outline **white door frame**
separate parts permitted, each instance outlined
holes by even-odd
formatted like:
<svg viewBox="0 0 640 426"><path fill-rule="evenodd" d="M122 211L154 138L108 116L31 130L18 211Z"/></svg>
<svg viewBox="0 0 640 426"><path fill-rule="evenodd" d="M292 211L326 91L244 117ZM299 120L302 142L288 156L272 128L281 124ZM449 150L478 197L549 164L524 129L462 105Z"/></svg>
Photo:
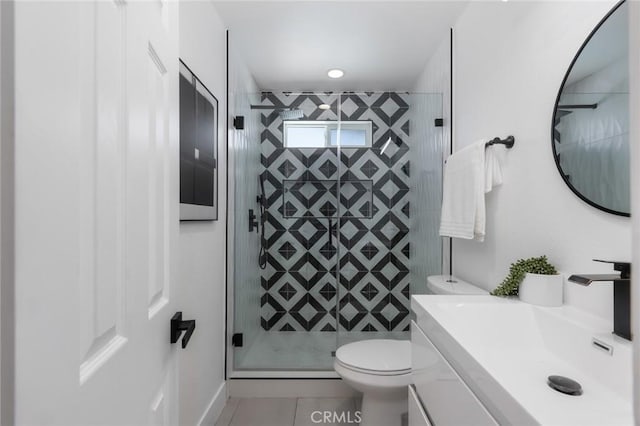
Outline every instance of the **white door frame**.
<svg viewBox="0 0 640 426"><path fill-rule="evenodd" d="M13 0L0 1L0 338L0 424L9 425L14 424L14 332L15 328L14 313L14 296L15 292L14 269L14 125L14 14L14 5Z"/></svg>
<svg viewBox="0 0 640 426"><path fill-rule="evenodd" d="M629 1L629 38L630 90L630 138L631 170L632 232L632 261L635 272L632 278L632 307L636 307L635 312L632 308L632 333L635 337L633 344L634 350L633 357L634 379L634 408L636 425L640 422L640 316L637 308L640 307L640 294L638 290L640 283L638 272L640 265L640 185L633 185L640 181L640 118L640 60L640 29L637 24L640 20L640 1Z"/></svg>

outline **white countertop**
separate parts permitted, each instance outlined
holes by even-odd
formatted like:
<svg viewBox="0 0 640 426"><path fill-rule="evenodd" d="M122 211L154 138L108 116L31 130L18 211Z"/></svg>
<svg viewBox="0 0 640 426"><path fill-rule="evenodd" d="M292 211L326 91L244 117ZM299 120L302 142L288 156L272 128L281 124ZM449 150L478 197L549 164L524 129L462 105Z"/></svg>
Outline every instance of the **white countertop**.
<svg viewBox="0 0 640 426"><path fill-rule="evenodd" d="M543 308L518 301L490 296L457 296L417 295L412 297L412 309L416 314L418 324L439 350L457 359L448 360L457 369L469 369L474 371L467 375L468 385L487 408L496 407L502 412L510 413L508 404L517 404L538 423L546 425L633 425L632 392L632 346L630 342L612 335L609 323L586 313L567 306L556 308ZM581 384L584 392L581 396L565 395L550 388L546 382L549 375L560 375L572 378ZM613 356L591 346L594 337L614 347ZM502 392L496 392L495 383L513 398L506 398Z"/></svg>

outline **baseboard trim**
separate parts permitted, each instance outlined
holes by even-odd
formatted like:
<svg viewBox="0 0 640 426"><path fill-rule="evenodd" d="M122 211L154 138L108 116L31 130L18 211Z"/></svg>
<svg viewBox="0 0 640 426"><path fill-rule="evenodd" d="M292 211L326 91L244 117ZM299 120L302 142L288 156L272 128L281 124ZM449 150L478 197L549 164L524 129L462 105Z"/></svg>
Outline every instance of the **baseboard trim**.
<svg viewBox="0 0 640 426"><path fill-rule="evenodd" d="M225 406L227 399L228 395L227 390L227 383L225 380L220 386L212 399L208 405L205 411L197 424L200 426L213 426L222 412Z"/></svg>
<svg viewBox="0 0 640 426"><path fill-rule="evenodd" d="M358 395L358 392L339 379L279 379L275 380L271 379L228 379L229 396L237 398L258 398L267 397L290 398L304 397L306 398L351 397Z"/></svg>
<svg viewBox="0 0 640 426"><path fill-rule="evenodd" d="M290 371L268 370L264 370L260 371L256 370L242 370L232 372L229 377L231 379L294 379L340 379L340 377L334 370L318 371Z"/></svg>

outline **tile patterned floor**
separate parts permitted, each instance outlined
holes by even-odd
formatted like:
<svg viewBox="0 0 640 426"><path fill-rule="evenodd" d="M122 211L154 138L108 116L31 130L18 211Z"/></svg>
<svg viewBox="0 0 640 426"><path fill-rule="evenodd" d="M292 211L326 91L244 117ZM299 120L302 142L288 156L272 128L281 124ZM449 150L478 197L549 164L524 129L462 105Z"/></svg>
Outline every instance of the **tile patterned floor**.
<svg viewBox="0 0 640 426"><path fill-rule="evenodd" d="M248 398L244 399L230 398L227 403L215 426L314 426L319 424L325 426L350 426L357 425L357 412L360 403L359 399L351 398Z"/></svg>

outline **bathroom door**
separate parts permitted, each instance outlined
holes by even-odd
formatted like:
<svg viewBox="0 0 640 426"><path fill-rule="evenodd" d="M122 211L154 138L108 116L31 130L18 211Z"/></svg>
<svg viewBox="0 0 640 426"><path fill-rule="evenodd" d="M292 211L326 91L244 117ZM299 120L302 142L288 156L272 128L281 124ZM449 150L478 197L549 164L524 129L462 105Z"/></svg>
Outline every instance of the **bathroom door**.
<svg viewBox="0 0 640 426"><path fill-rule="evenodd" d="M170 318L176 312L176 245L178 221L178 99L177 4L170 2L128 2L122 0L97 2L17 2L15 6L16 50L16 112L15 198L16 234L15 423L28 425L47 424L177 424L177 355L180 347L169 343Z"/></svg>

